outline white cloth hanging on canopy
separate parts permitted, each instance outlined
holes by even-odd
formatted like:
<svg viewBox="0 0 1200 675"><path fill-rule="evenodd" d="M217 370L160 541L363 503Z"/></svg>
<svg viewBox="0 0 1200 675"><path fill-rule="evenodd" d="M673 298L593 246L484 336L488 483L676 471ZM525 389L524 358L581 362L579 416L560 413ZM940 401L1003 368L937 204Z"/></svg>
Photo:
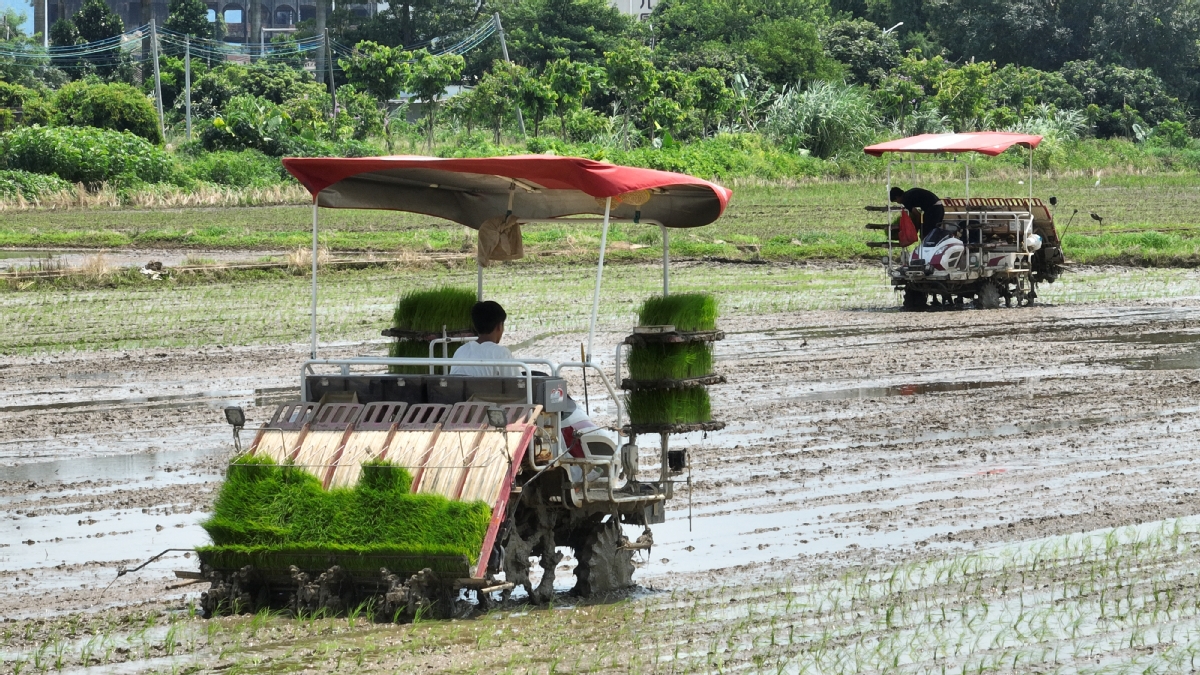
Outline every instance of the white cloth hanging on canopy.
<svg viewBox="0 0 1200 675"><path fill-rule="evenodd" d="M498 216L484 221L479 227L478 234L477 259L480 265L486 267L491 262L514 260L524 257L522 234L521 229L516 216L509 213L508 217Z"/></svg>

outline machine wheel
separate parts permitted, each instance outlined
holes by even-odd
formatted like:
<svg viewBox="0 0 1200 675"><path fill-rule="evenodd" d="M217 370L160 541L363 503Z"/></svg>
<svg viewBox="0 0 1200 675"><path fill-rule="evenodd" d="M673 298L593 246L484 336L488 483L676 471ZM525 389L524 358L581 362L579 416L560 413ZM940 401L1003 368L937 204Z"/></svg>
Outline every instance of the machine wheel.
<svg viewBox="0 0 1200 675"><path fill-rule="evenodd" d="M982 309L998 309L1001 304L1003 294L998 283L990 280L983 283L978 292L977 299L977 308Z"/></svg>
<svg viewBox="0 0 1200 675"><path fill-rule="evenodd" d="M633 551L622 548L623 539L619 524L614 520L597 525L584 539L582 543L575 551L578 562L575 572L577 580L573 592L581 596L590 597L622 590L632 586L632 576L634 569L632 558Z"/></svg>
<svg viewBox="0 0 1200 675"><path fill-rule="evenodd" d="M921 311L927 309L928 299L928 294L922 291L916 289L906 288L904 291L903 305L904 309L911 311Z"/></svg>

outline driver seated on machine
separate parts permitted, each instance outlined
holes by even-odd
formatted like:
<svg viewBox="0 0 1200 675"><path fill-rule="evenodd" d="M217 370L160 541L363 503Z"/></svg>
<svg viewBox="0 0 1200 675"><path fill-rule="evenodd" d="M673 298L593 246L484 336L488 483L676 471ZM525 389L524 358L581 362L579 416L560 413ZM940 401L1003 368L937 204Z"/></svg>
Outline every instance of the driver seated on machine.
<svg viewBox="0 0 1200 675"><path fill-rule="evenodd" d="M477 341L463 343L454 354L453 360L487 361L513 360L514 356L510 350L500 344L504 332L507 315L502 306L494 301L480 301L471 308L472 323L477 336ZM586 434L597 433L608 434L591 420L589 416L568 396L570 411L563 411L561 431L569 454L576 457L583 457L582 437ZM453 365L449 375L460 375L486 377L518 377L522 375L521 368L509 366L487 366Z"/></svg>

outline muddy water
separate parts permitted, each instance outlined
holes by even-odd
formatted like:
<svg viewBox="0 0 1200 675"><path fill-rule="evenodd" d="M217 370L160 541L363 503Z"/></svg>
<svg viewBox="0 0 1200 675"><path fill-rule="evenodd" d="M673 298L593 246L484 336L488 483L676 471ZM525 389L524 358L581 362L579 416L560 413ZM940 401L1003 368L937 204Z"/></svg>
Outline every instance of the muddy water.
<svg viewBox="0 0 1200 675"><path fill-rule="evenodd" d="M730 423L726 431L675 438L674 444L691 452L691 488L685 473L649 554L639 553L636 580L652 588L705 587L799 574L818 565L894 562L940 550L968 548L1194 514L1199 471L1192 454L1200 433L1200 303L1182 302L919 314L887 312L823 312L723 318L729 339L716 345L719 368L730 381L711 390L715 417ZM172 569L195 569L195 561L175 551L141 571L115 579L118 566L130 566L166 549L194 547L207 541L197 524L205 515L232 447L220 407L242 404L253 428L294 391L302 346L227 349L131 351L6 359L0 374L0 616L20 616L177 598L198 588L177 586ZM570 360L579 335L512 336L525 355ZM593 385L590 400L598 420L612 421L613 403ZM621 332L603 333L597 354L612 354ZM343 346L343 355L379 352L380 344ZM571 559L558 570L561 588L570 587ZM654 458L647 438L642 470L650 473Z"/></svg>

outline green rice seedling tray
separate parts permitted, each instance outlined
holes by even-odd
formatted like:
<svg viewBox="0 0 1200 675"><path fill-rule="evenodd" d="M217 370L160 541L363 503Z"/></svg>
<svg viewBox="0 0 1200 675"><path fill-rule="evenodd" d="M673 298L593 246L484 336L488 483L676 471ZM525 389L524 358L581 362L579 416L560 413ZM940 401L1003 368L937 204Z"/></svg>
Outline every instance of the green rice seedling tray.
<svg viewBox="0 0 1200 675"><path fill-rule="evenodd" d="M476 301L476 293L472 290L449 287L427 290L411 291L402 296L398 302L393 313L392 328L410 331L436 334L439 338L443 328L449 331L466 331L473 328L470 311Z"/></svg>
<svg viewBox="0 0 1200 675"><path fill-rule="evenodd" d="M627 363L630 380L651 381L684 380L713 375L713 355L711 347L704 343L682 343L680 344L654 344L633 346L628 352Z"/></svg>
<svg viewBox="0 0 1200 675"><path fill-rule="evenodd" d="M639 310L639 326L654 326L673 325L678 332L711 331L716 329L716 321L718 313L716 300L710 293L680 293L664 296L654 296L645 300Z"/></svg>
<svg viewBox="0 0 1200 675"><path fill-rule="evenodd" d="M468 576L469 567L480 556L491 519L491 508L482 502L456 502L436 494L411 494L412 479L407 470L383 462L365 463L359 484L352 488L323 489L319 479L298 467L276 464L269 459L251 456L233 462L214 504L213 516L201 524L214 542L201 550L201 561L218 570L234 570L249 565L266 569L288 569L292 564L303 570L322 570L336 564L362 575L377 575L381 566L395 572L432 568L447 575Z"/></svg>
<svg viewBox="0 0 1200 675"><path fill-rule="evenodd" d="M707 390L703 387L687 387L676 389L639 389L628 392L626 396L628 414L631 425L652 424L691 424L711 421L711 406Z"/></svg>

